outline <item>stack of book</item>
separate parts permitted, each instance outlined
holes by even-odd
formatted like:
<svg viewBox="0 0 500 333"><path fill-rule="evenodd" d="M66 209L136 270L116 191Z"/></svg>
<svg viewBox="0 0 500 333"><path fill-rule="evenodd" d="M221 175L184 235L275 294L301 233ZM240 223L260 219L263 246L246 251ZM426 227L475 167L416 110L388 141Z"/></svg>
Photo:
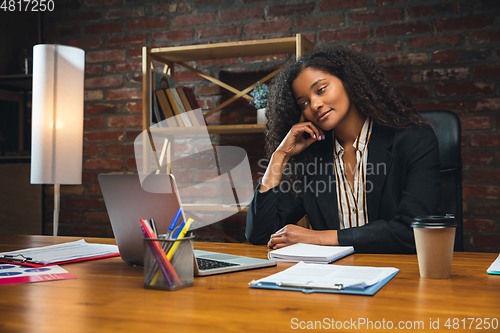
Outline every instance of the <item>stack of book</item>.
<svg viewBox="0 0 500 333"><path fill-rule="evenodd" d="M206 125L204 118L200 115L202 113L188 112L199 108L196 98L191 88L187 87L181 87L177 88L163 89L154 92L153 97L153 108L152 123L158 123L165 120L167 127L197 127Z"/></svg>

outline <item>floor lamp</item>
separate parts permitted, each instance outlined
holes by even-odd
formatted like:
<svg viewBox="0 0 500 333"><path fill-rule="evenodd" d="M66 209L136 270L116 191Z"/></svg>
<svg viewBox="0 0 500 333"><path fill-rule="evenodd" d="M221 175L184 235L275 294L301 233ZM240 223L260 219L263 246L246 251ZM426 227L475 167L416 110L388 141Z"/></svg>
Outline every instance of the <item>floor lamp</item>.
<svg viewBox="0 0 500 333"><path fill-rule="evenodd" d="M74 47L59 45L40 44L35 46L33 50L32 124L31 180L31 184L54 184L54 215L53 234L57 235L58 229L60 200L60 184L82 184L83 126L84 100L84 77L85 55L84 51Z"/></svg>

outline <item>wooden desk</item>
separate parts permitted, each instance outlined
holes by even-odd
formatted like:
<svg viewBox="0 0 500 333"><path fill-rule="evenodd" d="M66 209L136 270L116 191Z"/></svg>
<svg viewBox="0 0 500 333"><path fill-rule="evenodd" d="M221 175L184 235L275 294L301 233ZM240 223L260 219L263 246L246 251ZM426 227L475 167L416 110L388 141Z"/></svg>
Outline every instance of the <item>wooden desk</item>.
<svg viewBox="0 0 500 333"><path fill-rule="evenodd" d="M420 330L414 329L408 331L428 332L431 319L435 326L438 319L441 331L469 331L470 318L495 318L500 321L500 276L486 275L486 269L498 255L483 253L456 253L454 258L451 279L443 280L420 279L415 255L377 255L355 254L336 262L342 265L392 266L401 269L400 273L373 297L324 294L306 294L295 292L249 289L248 282L272 274L291 265L279 262L277 267L194 279L194 287L172 292L143 289L143 268L126 265L120 257L65 265L63 267L79 279L0 286L0 332L238 332L270 332L297 331L300 325L304 328L318 320L326 328L325 322L345 325L346 331L371 331L360 325L359 317L381 327L392 322L394 328L402 322L403 327L422 325ZM0 252L71 241L79 238L43 236L0 236ZM241 244L195 243L194 248L265 258L266 248ZM449 318L455 321L460 328L450 330L444 326ZM89 239L88 242L114 243L113 239ZM500 331L500 325L496 330L491 328L483 331ZM351 319L357 326L351 328ZM472 326L479 324L478 319Z"/></svg>

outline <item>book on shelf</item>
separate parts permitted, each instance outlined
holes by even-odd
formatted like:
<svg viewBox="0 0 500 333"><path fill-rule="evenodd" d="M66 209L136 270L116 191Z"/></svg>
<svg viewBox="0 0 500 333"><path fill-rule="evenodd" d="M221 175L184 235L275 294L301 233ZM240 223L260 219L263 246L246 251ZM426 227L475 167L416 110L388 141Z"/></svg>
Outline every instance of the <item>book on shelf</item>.
<svg viewBox="0 0 500 333"><path fill-rule="evenodd" d="M206 122L203 116L202 112L189 112L191 111L199 109L197 101L191 88L187 87L179 87L177 88L161 89L154 91L153 95L152 112L151 118L153 123L166 120L168 127L195 127L206 126Z"/></svg>
<svg viewBox="0 0 500 333"><path fill-rule="evenodd" d="M176 89L175 88L171 88L167 90L166 91L171 101L171 105L175 106L175 109L186 127L192 127L193 125L190 120L188 116Z"/></svg>
<svg viewBox="0 0 500 333"><path fill-rule="evenodd" d="M158 90L154 92L156 96L158 101L158 104L167 123L168 127L183 127L185 126L181 123L177 123L175 115L173 111L170 103L164 90Z"/></svg>

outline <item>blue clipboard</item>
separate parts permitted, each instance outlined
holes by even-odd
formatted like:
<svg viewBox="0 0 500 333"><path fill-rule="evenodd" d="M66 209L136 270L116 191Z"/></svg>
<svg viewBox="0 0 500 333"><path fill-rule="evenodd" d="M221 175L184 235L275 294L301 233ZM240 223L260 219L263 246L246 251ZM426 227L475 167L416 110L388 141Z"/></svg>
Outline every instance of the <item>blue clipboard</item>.
<svg viewBox="0 0 500 333"><path fill-rule="evenodd" d="M304 293L321 293L344 294L354 295L373 296L377 292L399 272L399 268L397 271L375 284L366 288L351 287L343 288L338 287L324 288L319 289L311 287L295 287L281 286L275 283L264 282L260 282L255 284L251 284L249 288L264 289L280 290L297 291L301 291Z"/></svg>

